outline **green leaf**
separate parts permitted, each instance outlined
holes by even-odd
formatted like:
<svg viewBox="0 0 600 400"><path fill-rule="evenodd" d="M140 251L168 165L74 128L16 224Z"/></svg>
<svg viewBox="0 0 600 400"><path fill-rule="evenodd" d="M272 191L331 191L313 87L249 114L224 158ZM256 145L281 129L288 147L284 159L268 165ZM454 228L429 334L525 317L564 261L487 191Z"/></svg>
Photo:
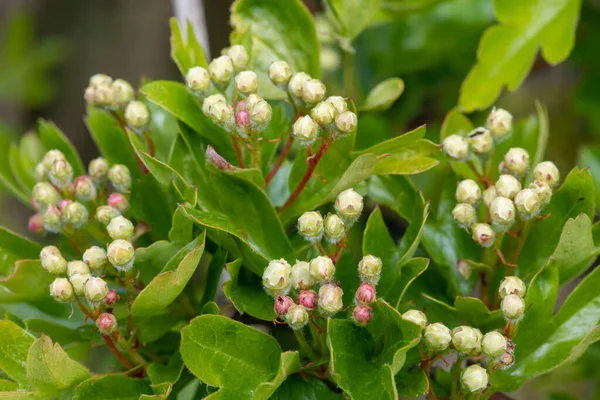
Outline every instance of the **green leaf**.
<svg viewBox="0 0 600 400"><path fill-rule="evenodd" d="M197 268L204 251L205 241L205 233L184 247L174 256L169 261L162 270L139 294L136 298L131 307L132 314L136 316L152 316L160 313L179 296Z"/></svg>
<svg viewBox="0 0 600 400"><path fill-rule="evenodd" d="M13 379L23 385L27 384L27 354L30 347L33 343L35 338L13 322L4 320L0 320L0 369Z"/></svg>
<svg viewBox="0 0 600 400"><path fill-rule="evenodd" d="M55 394L72 387L89 378L91 375L88 369L79 363L70 359L58 343L53 344L51 339L47 335L43 335L33 343L29 349L27 357L27 376L28 382L34 392L49 395Z"/></svg>
<svg viewBox="0 0 600 400"><path fill-rule="evenodd" d="M196 38L192 25L189 20L186 20L187 31L186 34L187 40L185 44L179 24L176 18L172 17L170 20L171 35L170 39L171 47L171 57L178 67L182 75L186 76L187 72L193 67L199 66L207 68L208 64L202 47Z"/></svg>
<svg viewBox="0 0 600 400"><path fill-rule="evenodd" d="M48 294L48 288L54 279L54 277L42 268L39 259L34 260L20 260L15 263L15 267L11 275L0 279L0 303L15 303L24 302L47 298Z"/></svg>
<svg viewBox="0 0 600 400"><path fill-rule="evenodd" d="M19 386L16 382L10 380L4 379L0 379L0 393L4 392L17 390Z"/></svg>
<svg viewBox="0 0 600 400"><path fill-rule="evenodd" d="M52 338L55 341L63 346L76 342L86 341L85 340L81 332L78 331L57 323L52 322L41 318L29 318L24 320L28 332L30 332L38 336L45 334Z"/></svg>
<svg viewBox="0 0 600 400"><path fill-rule="evenodd" d="M418 397L426 394L429 390L429 381L427 376L421 367L413 367L411 368L404 368L396 375L395 380L398 394L401 396L410 397Z"/></svg>
<svg viewBox="0 0 600 400"><path fill-rule="evenodd" d="M39 399L33 392L25 391L16 391L14 392L0 392L0 400L34 400Z"/></svg>
<svg viewBox="0 0 600 400"><path fill-rule="evenodd" d="M39 258L39 254L42 248L39 244L33 242L28 239L13 232L4 227L0 226L0 274L7 273L14 264L16 260L23 259L34 259Z"/></svg>
<svg viewBox="0 0 600 400"><path fill-rule="evenodd" d="M101 376L88 379L77 386L73 400L104 400L108 399L115 400L138 400L141 394L151 395L153 392L148 382L144 380L130 378L119 374L108 374Z"/></svg>
<svg viewBox="0 0 600 400"><path fill-rule="evenodd" d="M278 0L236 0L231 9L231 25L234 29L230 42L239 44L250 43L251 51L250 69L258 72L260 93L265 98L280 98L284 96L284 92L274 86L267 75L268 68L273 61L284 60L288 62L294 72L305 72L316 79L320 76L319 47L316 31L312 16L300 0L287 0L284 8Z"/></svg>
<svg viewBox="0 0 600 400"><path fill-rule="evenodd" d="M252 394L252 399L270 399L273 394L278 388L287 378L288 376L301 370L299 355L298 351L288 351L282 353L279 368L275 377L269 381L264 382L255 389Z"/></svg>
<svg viewBox="0 0 600 400"><path fill-rule="evenodd" d="M394 378L404 363L406 352L417 344L420 338L419 328L415 325L403 320L399 312L381 299L373 306L373 320L365 327L360 327L350 320L340 319L328 319L328 344L331 356L330 367L332 378L351 398L364 398L395 399L397 395Z"/></svg>
<svg viewBox="0 0 600 400"><path fill-rule="evenodd" d="M340 395L334 392L322 381L311 376L304 378L297 375L294 375L285 380L273 395L272 400L340 400Z"/></svg>
<svg viewBox="0 0 600 400"><path fill-rule="evenodd" d="M582 145L578 157L578 165L583 168L585 167L589 168L594 182L595 193L600 193L600 147L592 145ZM596 208L600 208L600 195L595 196L595 204Z"/></svg>
<svg viewBox="0 0 600 400"><path fill-rule="evenodd" d="M413 11L428 7L435 4L447 1L449 0L382 0L381 8L388 11L401 13Z"/></svg>
<svg viewBox="0 0 600 400"><path fill-rule="evenodd" d="M81 160L77 151L64 134L54 123L40 119L37 124L37 131L40 139L44 147L48 150L56 149L61 151L67 160L72 166L75 178L77 176L84 175L86 170Z"/></svg>
<svg viewBox="0 0 600 400"><path fill-rule="evenodd" d="M230 278L223 286L223 292L241 314L246 313L254 317L267 321L272 321L275 317L273 298L264 291L262 285L262 278L244 267L241 258L226 265Z"/></svg>
<svg viewBox="0 0 600 400"><path fill-rule="evenodd" d="M479 298L458 296L455 300L454 307L458 318L466 324L480 329L484 332L502 328L504 321L503 316L500 309L490 311L488 308Z"/></svg>
<svg viewBox="0 0 600 400"><path fill-rule="evenodd" d="M16 181L12 174L9 157L0 157L0 183L1 187L4 187L23 204L31 208L32 207L30 197ZM12 142L13 136L12 130L4 124L0 123L0 145L4 148L9 148Z"/></svg>
<svg viewBox="0 0 600 400"><path fill-rule="evenodd" d="M574 219L569 219L564 226L557 246L552 256L559 272L561 284L571 280L586 271L600 253L600 248L595 246L592 231L592 224L588 215L581 213Z"/></svg>
<svg viewBox="0 0 600 400"><path fill-rule="evenodd" d="M19 150L19 146L14 142L10 146L8 156L11 169L13 176L17 181L17 182L25 192L30 192L37 182L33 176L34 169L27 165Z"/></svg>
<svg viewBox="0 0 600 400"><path fill-rule="evenodd" d="M346 38L351 40L358 36L368 25L375 16L380 6L381 0L327 0L336 18L341 26L341 34Z"/></svg>
<svg viewBox="0 0 600 400"><path fill-rule="evenodd" d="M382 82L381 82L370 91L366 99L364 104L360 107L360 111L384 111L391 107L394 102L400 97L404 90L404 81L399 78L390 78Z"/></svg>
<svg viewBox="0 0 600 400"><path fill-rule="evenodd" d="M220 279L227 260L227 253L224 249L220 248L213 254L209 264L206 269L206 273L201 276L204 286L200 291L202 295L200 303L199 303L202 308L209 303L214 302L219 289ZM218 307L216 312L218 314Z"/></svg>
<svg viewBox="0 0 600 400"><path fill-rule="evenodd" d="M495 0L494 4L498 23L486 30L481 39L478 50L478 61L469 73L462 85L459 102L460 106L468 112L488 107L495 101L504 86L513 92L521 85L532 66L540 47L542 55L547 62L554 65L564 61L570 53L573 47L581 0L561 0L551 3L541 0L535 0L524 2L517 0Z"/></svg>

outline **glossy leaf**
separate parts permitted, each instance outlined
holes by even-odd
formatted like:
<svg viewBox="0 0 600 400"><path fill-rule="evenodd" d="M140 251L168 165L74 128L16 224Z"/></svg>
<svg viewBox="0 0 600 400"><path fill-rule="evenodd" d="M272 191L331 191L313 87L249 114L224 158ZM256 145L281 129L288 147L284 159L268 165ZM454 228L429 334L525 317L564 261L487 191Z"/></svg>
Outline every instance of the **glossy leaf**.
<svg viewBox="0 0 600 400"><path fill-rule="evenodd" d="M186 40L184 40L179 24L176 18L172 17L170 21L171 34L170 38L171 48L171 57L178 67L182 75L185 76L192 67L200 66L206 68L208 64L202 47L195 36L192 24L189 20L186 20Z"/></svg>
<svg viewBox="0 0 600 400"><path fill-rule="evenodd" d="M274 305L274 299L265 292L262 286L262 278L250 271L242 265L242 260L237 260L226 265L230 278L223 286L223 292L241 314L246 313L252 316L267 321L271 321L275 318Z"/></svg>
<svg viewBox="0 0 600 400"><path fill-rule="evenodd" d="M27 372L26 367L28 350L33 343L35 338L13 322L4 320L0 320L0 369L6 373L9 377L22 384L27 384Z"/></svg>
<svg viewBox="0 0 600 400"><path fill-rule="evenodd" d="M54 279L54 277L42 268L39 259L34 260L22 260L16 261L14 269L10 275L0 279L0 303L17 303L25 301L32 301L42 299L48 297L48 288Z"/></svg>
<svg viewBox="0 0 600 400"><path fill-rule="evenodd" d="M363 31L374 17L379 9L381 0L327 0L337 20L341 26L341 34L346 38L352 40Z"/></svg>
<svg viewBox="0 0 600 400"><path fill-rule="evenodd" d="M21 259L34 259L38 258L42 247L26 238L11 231L4 227L0 227L0 274L8 274L13 266L16 260Z"/></svg>
<svg viewBox="0 0 600 400"><path fill-rule="evenodd" d="M382 0L382 9L393 12L406 12L413 11L428 7L448 0Z"/></svg>
<svg viewBox="0 0 600 400"><path fill-rule="evenodd" d="M588 215L582 213L574 219L569 219L564 226L559 241L552 257L558 269L561 283L567 282L583 273L592 263L600 253L600 248L595 245L592 232L592 224Z"/></svg>
<svg viewBox="0 0 600 400"><path fill-rule="evenodd" d="M398 395L409 397L418 397L426 394L429 390L429 381L423 369L418 366L414 366L410 368L404 368L396 375L395 379Z"/></svg>
<svg viewBox="0 0 600 400"><path fill-rule="evenodd" d="M322 381L316 378L311 377L303 378L297 375L294 375L285 380L282 384L272 396L273 400L340 400L340 395L334 392Z"/></svg>
<svg viewBox="0 0 600 400"><path fill-rule="evenodd" d="M400 97L404 90L404 81L399 78L389 78L375 86L369 93L364 103L360 108L361 111L384 111L390 108L395 101Z"/></svg>
<svg viewBox="0 0 600 400"><path fill-rule="evenodd" d="M13 176L22 189L26 192L30 192L37 183L32 174L34 169L27 165L24 160L17 144L12 142L8 154L9 162Z"/></svg>
<svg viewBox="0 0 600 400"><path fill-rule="evenodd" d="M61 151L73 168L74 176L84 175L86 170L75 148L64 134L54 123L40 119L37 125L37 131L40 139L44 147L48 150L56 149Z"/></svg>
<svg viewBox="0 0 600 400"><path fill-rule="evenodd" d="M582 168L586 167L590 169L591 174L594 181L595 192L600 193L600 148L596 146L590 145L585 145L580 148L578 159L578 165ZM596 208L600 207L600 195L595 197L596 203Z"/></svg>
<svg viewBox="0 0 600 400"><path fill-rule="evenodd" d="M137 400L142 394L150 395L153 393L149 383L144 380L130 378L119 374L108 374L102 376L91 378L81 383L76 389L73 400L104 400L108 399L129 400Z"/></svg>

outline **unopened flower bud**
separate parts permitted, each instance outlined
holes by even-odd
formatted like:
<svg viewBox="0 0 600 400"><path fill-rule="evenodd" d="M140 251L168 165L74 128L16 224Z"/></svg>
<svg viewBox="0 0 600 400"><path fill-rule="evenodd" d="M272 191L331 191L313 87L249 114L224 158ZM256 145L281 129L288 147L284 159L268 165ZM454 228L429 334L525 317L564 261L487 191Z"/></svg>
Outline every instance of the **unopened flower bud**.
<svg viewBox="0 0 600 400"><path fill-rule="evenodd" d="M359 325L364 326L368 324L371 320L372 318L372 310L370 306L366 305L361 305L363 306L356 306L353 311L353 320Z"/></svg>
<svg viewBox="0 0 600 400"><path fill-rule="evenodd" d="M235 77L235 83L237 88L240 93L247 95L256 92L258 88L258 78L256 73L252 71L240 71Z"/></svg>
<svg viewBox="0 0 600 400"><path fill-rule="evenodd" d="M507 349L508 343L506 337L500 333L496 331L486 333L483 337L481 345L483 354L491 358L496 358L502 355Z"/></svg>
<svg viewBox="0 0 600 400"><path fill-rule="evenodd" d="M125 165L117 164L112 166L108 172L108 178L111 183L116 190L122 193L129 191L131 187L131 177L129 169Z"/></svg>
<svg viewBox="0 0 600 400"><path fill-rule="evenodd" d="M72 276L69 276L69 280L72 286L74 291L77 296L83 296L84 294L84 287L86 282L91 278L91 274L76 274Z"/></svg>
<svg viewBox="0 0 600 400"><path fill-rule="evenodd" d="M294 137L302 143L309 144L313 142L316 139L318 131L318 125L310 116L306 115L297 119L293 125L292 130Z"/></svg>
<svg viewBox="0 0 600 400"><path fill-rule="evenodd" d="M498 195L495 186L491 186L484 190L483 195L483 202L488 209L488 211L491 207L491 205L494 200Z"/></svg>
<svg viewBox="0 0 600 400"><path fill-rule="evenodd" d="M516 212L515 207L513 201L505 197L499 196L494 199L491 205L490 209L490 213L492 221L499 226L507 227L511 225L514 221Z"/></svg>
<svg viewBox="0 0 600 400"><path fill-rule="evenodd" d="M112 207L107 205L102 205L104 206L99 206L96 210L96 215L95 215L97 220L104 225L108 225L112 219L120 215L120 214L118 210Z"/></svg>
<svg viewBox="0 0 600 400"><path fill-rule="evenodd" d="M68 302L74 300L74 290L70 282L65 278L56 278L50 285L50 295L58 301L63 302Z"/></svg>
<svg viewBox="0 0 600 400"><path fill-rule="evenodd" d="M49 206L53 205L57 205L61 198L60 195L53 185L47 182L38 182L34 187L32 192L32 196L33 202L43 209L47 208Z"/></svg>
<svg viewBox="0 0 600 400"><path fill-rule="evenodd" d="M230 58L233 66L236 71L239 71L247 68L249 60L249 56L247 51L245 47L241 45L233 45L227 50L227 54Z"/></svg>
<svg viewBox="0 0 600 400"><path fill-rule="evenodd" d="M298 295L298 303L304 307L308 310L312 310L317 307L318 303L318 296L316 292L312 290L302 290Z"/></svg>
<svg viewBox="0 0 600 400"><path fill-rule="evenodd" d="M559 181L560 177L560 174L558 169L554 163L550 161L545 161L536 165L533 172L533 175L535 179L548 183L551 188L555 187Z"/></svg>
<svg viewBox="0 0 600 400"><path fill-rule="evenodd" d="M137 101L132 101L128 103L125 112L125 119L128 125L137 128L141 128L147 124L150 119L150 113L147 106L143 102Z"/></svg>
<svg viewBox="0 0 600 400"><path fill-rule="evenodd" d="M333 277L335 273L335 266L330 258L326 256L318 256L310 261L309 269L311 275L315 281L320 282L325 282L330 281Z"/></svg>
<svg viewBox="0 0 600 400"><path fill-rule="evenodd" d="M515 204L520 214L522 219L528 219L538 214L538 213L541 208L542 204L535 190L531 189L524 189L519 191L515 197Z"/></svg>
<svg viewBox="0 0 600 400"><path fill-rule="evenodd" d="M455 194L457 202L461 203L465 203L469 204L474 205L480 201L481 197L481 190L478 184L474 180L470 179L467 179L460 182L457 187L456 194Z"/></svg>
<svg viewBox="0 0 600 400"><path fill-rule="evenodd" d="M465 203L458 203L452 211L452 215L454 220L460 225L464 227L469 227L475 220L475 211L472 205Z"/></svg>
<svg viewBox="0 0 600 400"><path fill-rule="evenodd" d="M112 106L115 101L115 93L111 84L100 84L95 87L94 99L96 104L107 106Z"/></svg>
<svg viewBox="0 0 600 400"><path fill-rule="evenodd" d="M70 277L76 275L89 275L90 271L87 264L82 261L78 260L74 260L76 261L72 261L68 262L67 267L67 276Z"/></svg>
<svg viewBox="0 0 600 400"><path fill-rule="evenodd" d="M114 103L122 105L127 104L133 97L134 91L130 83L122 79L116 79L112 84L112 89L114 97Z"/></svg>
<svg viewBox="0 0 600 400"><path fill-rule="evenodd" d="M272 108L269 103L263 100L256 103L252 108L250 112L250 117L252 122L257 125L261 126L266 124L271 121L272 115Z"/></svg>
<svg viewBox="0 0 600 400"><path fill-rule="evenodd" d="M126 271L130 269L133 265L135 256L135 251L133 246L130 242L121 239L117 239L110 243L107 250L107 256L108 260L117 270L122 271Z"/></svg>
<svg viewBox="0 0 600 400"><path fill-rule="evenodd" d="M321 101L311 110L310 114L313 120L322 126L330 124L334 121L335 114L335 110L334 106L329 103L325 101Z"/></svg>
<svg viewBox="0 0 600 400"><path fill-rule="evenodd" d="M312 211L310 212L306 212L299 217L297 226L300 234L306 239L311 241L315 241L320 240L323 234L323 219L319 212Z"/></svg>
<svg viewBox="0 0 600 400"><path fill-rule="evenodd" d="M343 220L336 214L328 214L324 221L324 232L326 237L329 242L336 243L343 238L345 231L345 226Z"/></svg>
<svg viewBox="0 0 600 400"><path fill-rule="evenodd" d="M28 223L28 230L33 233L40 234L46 233L45 232L45 227L44 229L43 219L42 215L38 214L34 214L29 218Z"/></svg>
<svg viewBox="0 0 600 400"><path fill-rule="evenodd" d="M89 214L87 208L82 204L76 201L75 201L68 204L65 209L63 214L65 222L71 226L76 229L80 229L88 222L88 218Z"/></svg>
<svg viewBox="0 0 600 400"><path fill-rule="evenodd" d="M291 328L295 330L303 328L308 322L309 318L308 311L301 305L297 305L295 304L290 306L285 316L285 320Z"/></svg>
<svg viewBox="0 0 600 400"><path fill-rule="evenodd" d="M358 265L358 270L361 281L372 285L376 285L379 280L382 269L382 262L380 258L372 255L365 255L360 261Z"/></svg>
<svg viewBox="0 0 600 400"><path fill-rule="evenodd" d="M540 180L536 180L529 185L529 189L531 189L535 191L542 205L542 206L547 204L550 202L552 195L552 189L548 183Z"/></svg>
<svg viewBox="0 0 600 400"><path fill-rule="evenodd" d="M78 200L83 201L90 201L95 199L97 194L96 188L94 183L90 177L83 175L85 176L80 176L75 179L74 184L75 195Z"/></svg>
<svg viewBox="0 0 600 400"><path fill-rule="evenodd" d="M337 212L345 221L353 221L357 219L360 215L364 207L363 198L359 193L350 188L340 193L337 197L334 205Z"/></svg>
<svg viewBox="0 0 600 400"><path fill-rule="evenodd" d="M307 74L303 72L298 72L292 76L288 84L288 90L291 94L297 98L302 98L302 92L304 84L311 80L311 77Z"/></svg>
<svg viewBox="0 0 600 400"><path fill-rule="evenodd" d="M505 197L510 199L514 199L516 195L521 189L521 183L515 177L511 175L506 174L500 176L495 184L497 196Z"/></svg>
<svg viewBox="0 0 600 400"><path fill-rule="evenodd" d="M270 261L263 274L263 284L267 292L268 292L274 295L283 295L288 292L292 283L292 269L288 262L284 259Z"/></svg>
<svg viewBox="0 0 600 400"><path fill-rule="evenodd" d="M59 150L54 149L54 150L47 151L42 160L42 163L48 172L51 169L53 164L57 161L62 160L66 160L66 159L63 153Z"/></svg>
<svg viewBox="0 0 600 400"><path fill-rule="evenodd" d="M496 109L494 108L487 118L487 123L486 125L493 135L496 141L500 141L508 136L512 128L512 115L507 111L503 109Z"/></svg>
<svg viewBox="0 0 600 400"><path fill-rule="evenodd" d="M327 103L331 104L334 108L334 117L336 117L340 114L346 111L347 111L348 107L346 102L344 98L340 96L330 96L324 101Z"/></svg>
<svg viewBox="0 0 600 400"><path fill-rule="evenodd" d="M231 106L227 103L223 102L217 102L210 106L208 113L209 118L215 123L219 125L224 126L231 123L233 116L233 110Z"/></svg>
<svg viewBox="0 0 600 400"><path fill-rule="evenodd" d="M316 79L309 79L302 87L302 98L306 103L311 104L315 104L323 100L325 96L326 91L326 87L320 80Z"/></svg>
<svg viewBox="0 0 600 400"><path fill-rule="evenodd" d="M117 321L114 315L110 313L104 312L99 315L96 320L96 325L100 333L104 335L109 335L114 332L117 326Z"/></svg>
<svg viewBox="0 0 600 400"><path fill-rule="evenodd" d="M269 68L268 73L269 78L275 85L279 86L283 86L287 85L290 80L292 76L292 72L291 68L287 62L280 60L272 63Z"/></svg>
<svg viewBox="0 0 600 400"><path fill-rule="evenodd" d="M469 134L468 139L471 149L475 154L480 155L486 155L490 153L493 149L494 139L490 130L483 128L478 128Z"/></svg>
<svg viewBox="0 0 600 400"><path fill-rule="evenodd" d="M467 391L472 393L481 391L487 387L489 379L486 369L477 364L475 364L467 367L462 371L460 379L462 385Z"/></svg>
<svg viewBox="0 0 600 400"><path fill-rule="evenodd" d="M505 165L508 170L513 174L518 175L523 175L528 170L529 166L529 156L528 152L524 149L520 148L512 148L505 154L504 161Z"/></svg>
<svg viewBox="0 0 600 400"><path fill-rule="evenodd" d="M189 69L186 75L186 83L189 88L194 91L203 93L208 91L210 87L210 77L208 72L205 68L197 66Z"/></svg>
<svg viewBox="0 0 600 400"><path fill-rule="evenodd" d="M93 304L103 301L106 296L108 292L108 287L106 282L102 278L96 277L92 277L88 279L84 285L84 295L89 302Z"/></svg>
<svg viewBox="0 0 600 400"><path fill-rule="evenodd" d="M321 286L319 290L318 297L318 304L320 312L325 315L331 315L339 311L343 308L342 295L343 297L343 290L336 285L329 283Z"/></svg>
<svg viewBox="0 0 600 400"><path fill-rule="evenodd" d="M36 182L40 182L45 181L49 179L46 168L44 167L43 162L40 162L36 164L34 172L34 177L36 181Z"/></svg>
<svg viewBox="0 0 600 400"><path fill-rule="evenodd" d="M212 81L216 84L222 86L227 86L233 74L234 70L232 60L229 56L225 55L219 57L212 60L209 65L208 70Z"/></svg>
<svg viewBox="0 0 600 400"><path fill-rule="evenodd" d="M236 122L239 127L247 127L250 123L250 114L247 110L243 110L236 113Z"/></svg>
<svg viewBox="0 0 600 400"><path fill-rule="evenodd" d="M92 246L85 251L83 255L82 259L92 271L96 272L101 271L106 264L107 260L107 255L105 250L97 246Z"/></svg>
<svg viewBox="0 0 600 400"><path fill-rule="evenodd" d="M515 294L510 294L503 298L501 305L501 309L504 316L507 320L517 320L522 317L525 311L525 302L522 297Z"/></svg>
<svg viewBox="0 0 600 400"><path fill-rule="evenodd" d="M42 267L50 273L54 275L62 275L66 273L67 269L67 262L62 256L60 252L57 247L53 246L45 246L40 253L40 259Z"/></svg>
<svg viewBox="0 0 600 400"><path fill-rule="evenodd" d="M106 180L109 168L109 164L107 160L101 157L100 157L91 161L89 165L88 170L89 175L96 185L103 184Z"/></svg>
<svg viewBox="0 0 600 400"><path fill-rule="evenodd" d="M65 160L56 160L52 166L49 172L49 176L52 183L58 187L63 188L72 183L73 175L73 169L69 162Z"/></svg>
<svg viewBox="0 0 600 400"><path fill-rule="evenodd" d="M284 316L287 312L290 307L295 304L293 300L293 299L288 296L285 296L279 295L275 298L274 309L275 313L279 316Z"/></svg>
<svg viewBox="0 0 600 400"><path fill-rule="evenodd" d="M336 116L335 121L335 125L340 134L347 134L351 133L356 130L358 121L356 114L351 111L345 111Z"/></svg>
<svg viewBox="0 0 600 400"><path fill-rule="evenodd" d="M97 104L96 97L96 90L95 88L90 86L85 89L84 94L84 99L87 105L88 105L92 106Z"/></svg>
<svg viewBox="0 0 600 400"><path fill-rule="evenodd" d="M117 292L113 289L110 289L107 294L104 300L105 304L109 306L116 304L119 301L120 297Z"/></svg>
<svg viewBox="0 0 600 400"><path fill-rule="evenodd" d="M441 352L447 349L450 343L452 338L450 329L441 323L434 323L427 326L424 333L424 338L427 348L434 352Z"/></svg>
<svg viewBox="0 0 600 400"><path fill-rule="evenodd" d="M134 231L134 227L132 223L126 218L122 216L118 216L113 218L107 226L107 230L109 235L113 240L120 239L125 240L129 240L133 237Z"/></svg>
<svg viewBox="0 0 600 400"><path fill-rule="evenodd" d="M468 355L476 355L480 353L481 349L481 344L482 336L481 332L477 329L467 326L462 326L455 328L452 332L452 343L455 349L461 353Z"/></svg>
<svg viewBox="0 0 600 400"><path fill-rule="evenodd" d="M494 369L506 369L511 367L514 363L514 356L510 350L508 350L496 360L493 366Z"/></svg>
<svg viewBox="0 0 600 400"><path fill-rule="evenodd" d="M411 309L413 310L411 310L406 311L403 315L402 313L402 318L407 321L409 321L417 325L422 329L424 329L428 322L426 317L424 313L418 310Z"/></svg>
<svg viewBox="0 0 600 400"><path fill-rule="evenodd" d="M238 107L242 107L249 112L253 109L254 106L260 102L264 101L264 99L256 94L254 93L249 95L245 98L245 100L238 102Z"/></svg>
<svg viewBox="0 0 600 400"><path fill-rule="evenodd" d="M114 192L108 196L107 202L108 206L109 206L117 210L122 214L126 213L129 209L129 203L126 197L120 193Z"/></svg>
<svg viewBox="0 0 600 400"><path fill-rule="evenodd" d="M520 297L524 297L526 290L526 286L524 282L519 278L515 276L508 276L501 281L499 288L499 295L503 298L509 295L516 295Z"/></svg>
<svg viewBox="0 0 600 400"><path fill-rule="evenodd" d="M72 203L73 201L69 199L63 199L58 203L57 207L63 215L68 205Z"/></svg>
<svg viewBox="0 0 600 400"><path fill-rule="evenodd" d="M357 305L368 305L374 302L376 298L376 292L375 287L367 283L361 283L355 294L355 300Z"/></svg>
<svg viewBox="0 0 600 400"><path fill-rule="evenodd" d="M297 261L292 268L292 287L297 290L302 289L310 289L315 285L315 280L310 273L310 263L303 261Z"/></svg>
<svg viewBox="0 0 600 400"><path fill-rule="evenodd" d="M43 219L44 228L49 232L56 233L60 232L63 226L62 221L62 214L59 208L55 206L49 206L45 211L42 217Z"/></svg>
<svg viewBox="0 0 600 400"><path fill-rule="evenodd" d="M203 113L207 116L210 116L210 108L215 104L219 102L221 102L226 103L226 99L223 95L219 93L220 94L214 94L210 96L209 96L205 99L204 100L202 104L202 109Z"/></svg>
<svg viewBox="0 0 600 400"><path fill-rule="evenodd" d="M94 87L96 87L100 85L109 85L112 83L112 79L110 76L103 74L94 74L94 75L90 77L89 84L89 86Z"/></svg>
<svg viewBox="0 0 600 400"><path fill-rule="evenodd" d="M480 223L475 225L472 229L472 236L473 240L481 246L485 248L489 247L494 244L495 238L495 233L491 227L487 224L483 223Z"/></svg>
<svg viewBox="0 0 600 400"><path fill-rule="evenodd" d="M442 148L446 155L451 158L457 160L462 160L468 155L469 151L469 144L468 140L464 137L456 134L454 134L445 138L442 144Z"/></svg>

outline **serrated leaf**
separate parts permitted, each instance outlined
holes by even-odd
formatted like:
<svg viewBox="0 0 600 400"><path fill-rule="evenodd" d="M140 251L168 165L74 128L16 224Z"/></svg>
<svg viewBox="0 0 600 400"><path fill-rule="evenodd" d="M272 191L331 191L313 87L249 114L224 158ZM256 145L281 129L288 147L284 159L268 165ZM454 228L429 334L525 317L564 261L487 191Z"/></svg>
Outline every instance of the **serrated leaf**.
<svg viewBox="0 0 600 400"><path fill-rule="evenodd" d="M119 374L108 374L98 377L90 378L77 386L73 400L104 400L108 399L115 400L137 400L142 394L150 395L153 393L149 383L144 380L130 378Z"/></svg>
<svg viewBox="0 0 600 400"><path fill-rule="evenodd" d="M45 149L49 150L56 149L60 150L64 155L66 159L71 165L75 176L84 175L86 170L75 148L64 134L54 123L40 119L37 124L37 131L40 139Z"/></svg>
<svg viewBox="0 0 600 400"><path fill-rule="evenodd" d="M400 97L404 90L404 81L399 78L390 78L381 82L370 91L364 103L360 108L361 111L384 111L391 107L394 102Z"/></svg>
<svg viewBox="0 0 600 400"><path fill-rule="evenodd" d="M559 241L552 257L553 258L559 272L561 284L571 280L586 271L587 269L600 253L600 248L595 246L592 233L592 224L588 215L582 213L574 219L569 219L564 226L560 236Z"/></svg>
<svg viewBox="0 0 600 400"><path fill-rule="evenodd" d="M358 36L367 26L375 16L380 6L381 0L329 0L328 2L337 20L341 26L341 35L350 40Z"/></svg>
<svg viewBox="0 0 600 400"><path fill-rule="evenodd" d="M185 77L190 68L198 66L207 68L207 61L202 47L196 38L192 25L189 20L186 20L187 34L185 44L179 24L176 18L172 17L169 22L171 31L170 41L171 47L171 57L178 67L182 75Z"/></svg>
<svg viewBox="0 0 600 400"><path fill-rule="evenodd" d="M226 265L230 278L223 286L223 292L241 314L246 313L254 317L267 321L272 321L275 317L273 298L263 290L261 277L255 274L244 267L241 258Z"/></svg>
<svg viewBox="0 0 600 400"><path fill-rule="evenodd" d="M13 379L23 385L27 384L27 354L30 347L33 343L35 338L13 322L4 320L0 320L0 369Z"/></svg>

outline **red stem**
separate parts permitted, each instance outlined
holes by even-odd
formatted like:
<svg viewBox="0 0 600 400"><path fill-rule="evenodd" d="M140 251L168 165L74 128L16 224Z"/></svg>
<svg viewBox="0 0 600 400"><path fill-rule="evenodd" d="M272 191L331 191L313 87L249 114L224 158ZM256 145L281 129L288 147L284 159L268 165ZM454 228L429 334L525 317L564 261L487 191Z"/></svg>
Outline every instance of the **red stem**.
<svg viewBox="0 0 600 400"><path fill-rule="evenodd" d="M284 146L277 162L273 167L269 173L265 181L265 186L267 186L272 179L274 177L286 158L290 150L293 143L294 137L291 133Z"/></svg>
<svg viewBox="0 0 600 400"><path fill-rule="evenodd" d="M238 163L241 168L246 168L241 149L239 142L236 136L233 135L232 138L237 158Z"/></svg>
<svg viewBox="0 0 600 400"><path fill-rule="evenodd" d="M147 131L143 133L146 140L148 147L150 156L154 157L155 155L155 146L151 136L149 132Z"/></svg>
<svg viewBox="0 0 600 400"><path fill-rule="evenodd" d="M103 334L102 336L107 345L111 350L124 366L128 369L132 369L135 367L134 366L123 354L119 352L111 338L107 335Z"/></svg>

